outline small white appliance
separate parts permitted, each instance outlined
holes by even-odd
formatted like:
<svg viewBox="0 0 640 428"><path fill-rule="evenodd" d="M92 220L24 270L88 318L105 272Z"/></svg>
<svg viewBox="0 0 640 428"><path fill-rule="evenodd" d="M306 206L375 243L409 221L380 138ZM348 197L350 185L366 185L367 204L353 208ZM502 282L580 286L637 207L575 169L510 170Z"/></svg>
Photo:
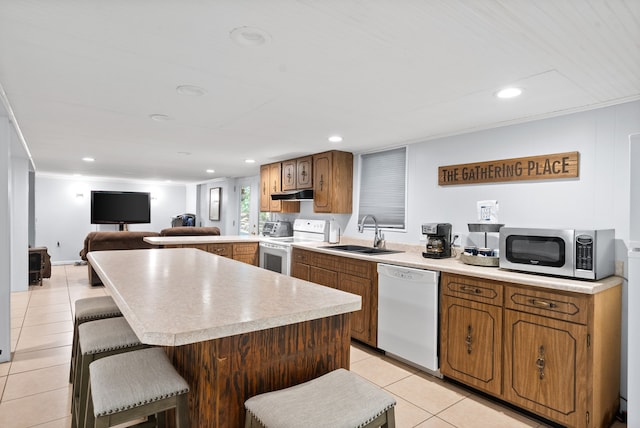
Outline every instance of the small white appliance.
<svg viewBox="0 0 640 428"><path fill-rule="evenodd" d="M329 229L327 220L315 220L295 219L292 229L288 229L291 233L283 236L283 232L278 232L288 228L279 224L272 224L280 222L267 222L263 228L263 236L259 244L260 250L260 267L289 276L290 275L291 257L291 245L295 242L319 242L328 241L328 235Z"/></svg>
<svg viewBox="0 0 640 428"><path fill-rule="evenodd" d="M378 275L378 347L388 353L440 377L438 355L438 296L439 272L379 263L377 267Z"/></svg>

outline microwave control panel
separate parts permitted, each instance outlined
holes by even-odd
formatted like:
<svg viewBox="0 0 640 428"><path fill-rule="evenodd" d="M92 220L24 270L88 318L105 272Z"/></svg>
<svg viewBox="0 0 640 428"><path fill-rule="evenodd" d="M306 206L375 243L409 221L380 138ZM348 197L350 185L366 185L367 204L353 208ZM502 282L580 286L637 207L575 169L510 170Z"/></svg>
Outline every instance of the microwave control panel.
<svg viewBox="0 0 640 428"><path fill-rule="evenodd" d="M592 236L587 235L583 235L585 234L576 236L575 241L575 267L576 269L592 271L593 267L594 240Z"/></svg>

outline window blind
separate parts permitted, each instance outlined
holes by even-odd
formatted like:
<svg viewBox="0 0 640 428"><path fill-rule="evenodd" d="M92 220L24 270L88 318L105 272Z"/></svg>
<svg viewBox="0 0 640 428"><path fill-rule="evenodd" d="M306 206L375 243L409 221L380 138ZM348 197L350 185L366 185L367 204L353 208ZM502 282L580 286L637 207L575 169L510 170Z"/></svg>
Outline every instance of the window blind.
<svg viewBox="0 0 640 428"><path fill-rule="evenodd" d="M361 155L359 208L358 215L358 225L366 214L371 214L376 218L379 227L390 229L405 229L406 221L406 147ZM374 225L367 220L367 227Z"/></svg>

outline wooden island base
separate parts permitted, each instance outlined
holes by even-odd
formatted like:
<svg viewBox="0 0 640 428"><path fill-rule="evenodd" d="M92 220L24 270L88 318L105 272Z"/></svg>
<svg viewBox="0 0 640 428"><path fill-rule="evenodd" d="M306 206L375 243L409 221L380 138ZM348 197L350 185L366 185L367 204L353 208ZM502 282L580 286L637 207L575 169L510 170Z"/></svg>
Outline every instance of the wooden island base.
<svg viewBox="0 0 640 428"><path fill-rule="evenodd" d="M189 393L190 427L243 427L245 418L244 401L257 394L289 387L313 379L338 368L350 368L350 336L349 313L319 319L253 332L175 347L164 347L167 353L180 374L187 380L191 389ZM170 427L174 426L173 421L167 421Z"/></svg>

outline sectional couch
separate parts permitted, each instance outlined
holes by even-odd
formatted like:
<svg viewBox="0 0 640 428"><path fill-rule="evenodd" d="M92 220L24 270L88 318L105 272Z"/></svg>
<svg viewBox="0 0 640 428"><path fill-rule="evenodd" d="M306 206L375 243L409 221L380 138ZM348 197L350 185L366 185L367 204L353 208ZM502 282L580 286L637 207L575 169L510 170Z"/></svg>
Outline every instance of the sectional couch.
<svg viewBox="0 0 640 428"><path fill-rule="evenodd" d="M102 231L90 232L86 237L84 241L84 246L79 254L82 260L87 261L87 253L92 251L143 249L157 248L158 247L144 241L144 237L171 236L208 235L220 235L220 230L216 227L174 227L165 229L160 232L130 231ZM88 262L88 277L91 285L100 285L102 281Z"/></svg>

